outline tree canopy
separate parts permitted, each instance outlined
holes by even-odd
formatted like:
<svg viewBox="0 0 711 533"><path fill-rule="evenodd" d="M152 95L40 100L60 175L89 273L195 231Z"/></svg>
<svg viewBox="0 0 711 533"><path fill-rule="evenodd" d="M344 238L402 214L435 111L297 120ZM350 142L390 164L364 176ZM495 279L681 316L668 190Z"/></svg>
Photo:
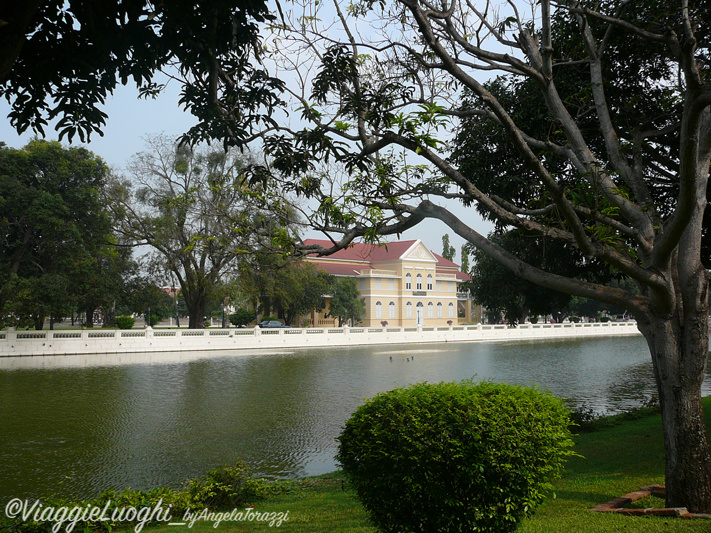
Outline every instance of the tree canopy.
<svg viewBox="0 0 711 533"><path fill-rule="evenodd" d="M331 276L317 269L314 265L294 260L289 253L277 254L264 250L243 256L240 261L236 279L237 292L250 303L252 307L265 317L274 313L288 324L293 324L296 317L315 311L320 312L325 306L324 295L328 293L331 282Z"/></svg>
<svg viewBox="0 0 711 533"><path fill-rule="evenodd" d="M357 325L364 317L366 313L365 300L366 299L362 298L355 279L348 277L334 277L331 284L330 291L331 299L329 305L329 316L338 318L340 325L352 320L352 325Z"/></svg>
<svg viewBox="0 0 711 533"><path fill-rule="evenodd" d="M16 319L29 318L39 330L47 317L61 318L70 314L78 307L88 311L88 318L98 306L110 306L116 289L122 278L121 267L128 258L116 249L110 214L103 202L102 193L107 181L108 169L102 160L84 148L65 148L58 143L34 140L22 149L0 147L0 316L5 317L9 311Z"/></svg>
<svg viewBox="0 0 711 533"><path fill-rule="evenodd" d="M118 224L117 231L134 245L149 245L154 251L158 270L172 273L178 281L189 312L190 327L198 327L204 318L208 302L213 299L221 300L224 295L218 294L241 256L258 252L279 254L290 248L293 237L290 228L293 213L289 205L274 191L257 186L248 187L244 171L248 163L239 151L180 146L166 137L155 137L148 141L150 150L136 155L129 167L131 179L115 178L110 195L110 204Z"/></svg>
<svg viewBox="0 0 711 533"><path fill-rule="evenodd" d="M5 0L0 3L0 96L11 102L10 123L21 133L29 129L43 135L49 120L57 119L56 129L70 140L76 135L84 142L94 133L101 134L107 118L101 107L119 84L133 83L144 97L154 97L162 88L155 74L164 69L182 84L180 103L198 119L198 124L185 134L191 142L219 138L229 145L243 144L260 126L274 124L269 117L279 98L282 82L269 76L259 65L259 24L274 19L264 0L172 0L168 2L152 2L145 0Z"/></svg>

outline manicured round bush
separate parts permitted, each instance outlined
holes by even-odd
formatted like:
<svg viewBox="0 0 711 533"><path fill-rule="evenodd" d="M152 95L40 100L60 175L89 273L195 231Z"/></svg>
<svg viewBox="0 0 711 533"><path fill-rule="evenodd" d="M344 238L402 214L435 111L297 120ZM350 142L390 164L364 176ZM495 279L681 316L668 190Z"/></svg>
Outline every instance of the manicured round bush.
<svg viewBox="0 0 711 533"><path fill-rule="evenodd" d="M135 319L129 316L119 316L115 318L116 324L120 329L130 329L134 327Z"/></svg>
<svg viewBox="0 0 711 533"><path fill-rule="evenodd" d="M572 454L567 410L563 401L546 392L533 388L486 382L465 381L460 383L418 384L377 395L358 408L346 424L340 436L337 459L351 480L361 501L376 526L384 532L456 532L487 531L501 533L515 530L519 522L542 501L552 479L558 476L567 457Z"/></svg>

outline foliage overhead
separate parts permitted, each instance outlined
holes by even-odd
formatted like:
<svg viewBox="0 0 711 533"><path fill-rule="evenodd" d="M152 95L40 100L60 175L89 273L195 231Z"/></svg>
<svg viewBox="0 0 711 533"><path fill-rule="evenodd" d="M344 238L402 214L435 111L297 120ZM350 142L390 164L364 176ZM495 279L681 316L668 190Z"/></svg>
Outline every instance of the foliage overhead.
<svg viewBox="0 0 711 533"><path fill-rule="evenodd" d="M76 134L81 141L88 141L93 132L101 135L107 116L101 107L118 85L135 84L143 97L154 97L163 89L163 82L155 77L160 70L166 71L183 85L179 103L199 121L184 137L192 143L218 138L228 145L241 145L261 126L275 124L269 116L278 103L283 82L269 76L260 65L259 24L275 19L263 0L172 0L168 2L152 2L145 0L29 0L18 2L4 2L0 31L0 95L11 103L10 121L20 134L29 129L43 135L49 120L57 119L56 130L71 141Z"/></svg>

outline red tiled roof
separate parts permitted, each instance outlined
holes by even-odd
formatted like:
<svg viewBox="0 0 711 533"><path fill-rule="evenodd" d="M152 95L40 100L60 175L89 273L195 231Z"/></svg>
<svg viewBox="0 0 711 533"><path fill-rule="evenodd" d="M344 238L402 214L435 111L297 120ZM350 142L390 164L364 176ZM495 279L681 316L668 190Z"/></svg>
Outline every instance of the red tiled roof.
<svg viewBox="0 0 711 533"><path fill-rule="evenodd" d="M336 259L357 261L381 262L394 260L399 258L417 242L416 240L409 240L375 245L377 244L353 243L347 248L338 251L328 256L321 257L324 259ZM438 262L437 267L449 267L458 269L459 265L433 252L432 252ZM317 244L325 248L329 248L333 246L332 241L321 239L306 239L302 244L309 245Z"/></svg>
<svg viewBox="0 0 711 533"><path fill-rule="evenodd" d="M318 269L330 274L338 276L357 276L361 271L370 270L373 268L368 265L352 265L329 262L312 262Z"/></svg>
<svg viewBox="0 0 711 533"><path fill-rule="evenodd" d="M327 256L319 257L315 263L318 268L328 273L336 275L351 276L357 275L357 271L373 269L368 263L390 261L398 259L418 241L408 240L376 245L375 244L355 243L344 249ZM431 252L437 260L436 271L442 273L455 274L458 281L468 281L472 278L467 274L459 271L459 265L435 253ZM332 241L321 239L305 239L303 245L319 245L327 249L333 246ZM335 263L329 260L356 261L367 264L352 265Z"/></svg>
<svg viewBox="0 0 711 533"><path fill-rule="evenodd" d="M443 257L436 253L432 252L431 252L437 259L438 261L437 266L444 267L450 267L454 268L459 269L459 265Z"/></svg>
<svg viewBox="0 0 711 533"><path fill-rule="evenodd" d="M403 255L416 241L412 240L410 241L400 241L384 244L379 244L353 243L346 248L324 257L326 259L330 258L335 259L358 261L379 262L397 259ZM308 239L302 242L306 245L312 245L316 244L328 249L333 246L332 242L328 240L316 239Z"/></svg>
<svg viewBox="0 0 711 533"><path fill-rule="evenodd" d="M457 270L456 274L457 280L462 282L467 281L471 281L472 277L468 274Z"/></svg>

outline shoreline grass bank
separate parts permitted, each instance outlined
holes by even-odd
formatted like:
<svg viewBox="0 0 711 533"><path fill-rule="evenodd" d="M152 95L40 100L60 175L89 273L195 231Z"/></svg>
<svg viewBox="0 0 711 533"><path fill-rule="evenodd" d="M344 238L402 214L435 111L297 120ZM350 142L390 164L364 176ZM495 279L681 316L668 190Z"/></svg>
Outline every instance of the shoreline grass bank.
<svg viewBox="0 0 711 533"><path fill-rule="evenodd" d="M561 479L554 483L554 491L530 518L524 520L518 531L524 533L603 533L621 531L628 533L667 532L711 532L711 520L698 520L661 517L637 517L598 513L589 510L594 506L647 485L664 484L664 458L660 416L655 410L647 408L635 412L601 418L586 424L586 431L575 435L575 452L580 455L569 460ZM278 527L259 520L231 521L226 519L216 527L211 521L197 520L189 527L156 523L146 525L142 532L155 533L261 532L274 530L304 533L340 532L345 533L376 533L348 480L340 471L324 475L274 483L263 498L255 498L254 504L247 504L256 513L285 517ZM191 492L210 493L220 480L213 476L211 484L193 483ZM663 500L650 497L636 502L629 507L664 507ZM711 396L703 399L707 428L711 426ZM18 524L4 524L0 521L0 532L4 525L10 526L9 531L47 531L48 528L17 528ZM136 493L127 505L150 505L143 495ZM134 532L135 524L122 524L107 531ZM173 513L172 522L184 522L183 514ZM153 491L164 492L169 497L169 489L157 489ZM103 527L90 531L106 531ZM261 491L259 483L254 490Z"/></svg>
<svg viewBox="0 0 711 533"><path fill-rule="evenodd" d="M637 413L617 415L599 420L596 424L598 429L575 435L575 451L581 455L570 460L561 479L554 483L555 495L551 495L529 519L524 520L518 531L525 533L607 533L615 531L630 533L667 532L705 532L711 530L711 521L658 517L634 517L590 512L591 507L644 486L664 482L664 457L660 415L649 409ZM288 490L259 502L254 508L263 512L289 512L288 519L281 524L278 530L308 533L318 532L375 533L376 529L370 526L365 512L342 472L289 482ZM265 531L271 529L265 523L222 522L216 530L210 522L196 522L190 530L199 533L219 531L223 533ZM635 502L634 507L663 507L662 499L648 498ZM175 533L182 528L173 526L152 526L145 529L151 533ZM711 425L711 396L704 399L707 428Z"/></svg>

